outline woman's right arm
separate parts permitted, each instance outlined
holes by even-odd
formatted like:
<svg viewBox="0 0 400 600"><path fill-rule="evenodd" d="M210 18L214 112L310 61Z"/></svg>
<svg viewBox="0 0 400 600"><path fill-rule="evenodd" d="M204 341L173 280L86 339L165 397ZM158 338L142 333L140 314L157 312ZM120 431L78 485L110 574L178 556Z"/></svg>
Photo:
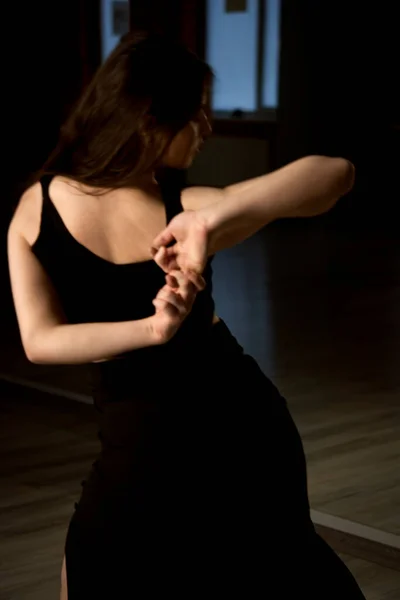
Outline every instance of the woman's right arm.
<svg viewBox="0 0 400 600"><path fill-rule="evenodd" d="M84 364L108 359L133 350L166 343L173 337L190 311L198 291L204 287L204 279L200 276L192 276L190 280L181 273L175 272L166 276L166 283L153 301L155 311L153 315L143 319L121 322L111 322L71 324L67 321L54 286L31 248L39 233L42 201L40 184L36 184L25 193L21 199L8 230L8 259L12 292L22 341L26 355L31 362L49 364Z"/></svg>
<svg viewBox="0 0 400 600"><path fill-rule="evenodd" d="M32 251L28 242L18 229L17 225L11 223L8 234L8 258L12 291L22 342L27 357L32 363L77 364L88 363L106 359L136 349L159 344L163 342L154 325L153 317L127 322L68 324L53 286L45 271Z"/></svg>

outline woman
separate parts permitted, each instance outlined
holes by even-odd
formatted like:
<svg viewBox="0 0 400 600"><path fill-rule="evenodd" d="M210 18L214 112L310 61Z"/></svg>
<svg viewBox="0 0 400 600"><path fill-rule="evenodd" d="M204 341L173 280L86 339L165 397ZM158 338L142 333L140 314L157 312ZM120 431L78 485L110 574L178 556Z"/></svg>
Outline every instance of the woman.
<svg viewBox="0 0 400 600"><path fill-rule="evenodd" d="M353 186L353 166L341 158L307 157L268 175L220 190L209 188L178 189L167 173L187 168L211 131L208 116L208 98L211 81L211 69L186 49L161 38L137 40L128 35L102 66L63 129L57 147L45 165L39 181L24 193L8 231L8 255L13 294L24 350L34 363L92 363L93 396L98 415L101 451L90 472L69 525L66 541L62 597L72 600L94 598L154 598L166 593L188 598L236 594L287 598L303 593L309 598L363 598L346 567L316 534L309 516L305 460L301 442L284 400L215 314L211 288L211 256L217 251L237 243L277 218L313 216L327 211Z"/></svg>

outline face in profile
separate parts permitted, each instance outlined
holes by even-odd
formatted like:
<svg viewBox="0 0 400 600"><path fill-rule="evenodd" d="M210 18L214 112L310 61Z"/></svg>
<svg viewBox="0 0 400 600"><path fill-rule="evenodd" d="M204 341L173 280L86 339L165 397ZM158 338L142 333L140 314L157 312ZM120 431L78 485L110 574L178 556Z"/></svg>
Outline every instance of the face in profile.
<svg viewBox="0 0 400 600"><path fill-rule="evenodd" d="M205 141L210 135L212 131L211 125L208 116L208 110L204 104L198 112L195 118L188 123L173 139L164 157L164 165L168 167L180 169L185 169L189 167L198 153L201 149Z"/></svg>

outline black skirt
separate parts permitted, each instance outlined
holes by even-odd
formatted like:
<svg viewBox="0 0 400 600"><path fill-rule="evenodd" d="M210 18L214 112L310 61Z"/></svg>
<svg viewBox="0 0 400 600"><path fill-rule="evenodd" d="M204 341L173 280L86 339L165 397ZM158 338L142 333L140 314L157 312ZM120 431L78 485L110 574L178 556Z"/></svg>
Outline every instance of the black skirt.
<svg viewBox="0 0 400 600"><path fill-rule="evenodd" d="M207 343L179 358L167 359L161 364L135 365L126 361L117 361L104 365L93 397L99 414L99 434L103 449L87 479L69 527L65 546L69 600L96 598L155 598L167 593L186 599L234 594L245 597L290 598L305 594L307 598L363 598L357 585L345 566L315 532L310 520L305 459L301 441L284 399L251 357L245 354L223 322L216 324Z"/></svg>

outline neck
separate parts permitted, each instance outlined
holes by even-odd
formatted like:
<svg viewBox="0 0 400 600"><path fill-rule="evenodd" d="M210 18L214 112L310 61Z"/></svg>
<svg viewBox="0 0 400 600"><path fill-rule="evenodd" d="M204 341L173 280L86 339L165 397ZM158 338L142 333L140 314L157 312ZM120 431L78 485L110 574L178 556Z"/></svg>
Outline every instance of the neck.
<svg viewBox="0 0 400 600"><path fill-rule="evenodd" d="M132 187L137 187L141 188L146 187L153 186L158 183L154 172L138 177L133 183L132 181Z"/></svg>

